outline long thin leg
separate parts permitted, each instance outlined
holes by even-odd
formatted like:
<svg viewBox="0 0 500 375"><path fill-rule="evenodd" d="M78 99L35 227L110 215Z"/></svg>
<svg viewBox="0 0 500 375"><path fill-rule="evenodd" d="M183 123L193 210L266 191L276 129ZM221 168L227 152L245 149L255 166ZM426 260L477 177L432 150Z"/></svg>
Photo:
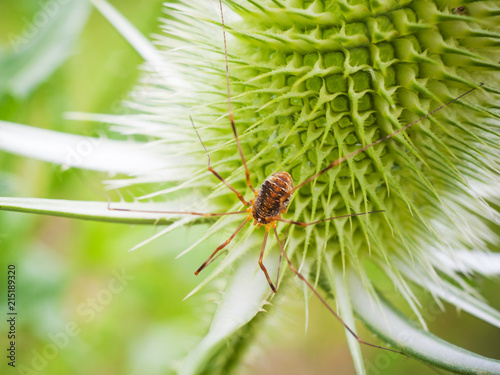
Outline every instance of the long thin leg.
<svg viewBox="0 0 500 375"><path fill-rule="evenodd" d="M281 269L282 257L282 253L280 252L279 260L278 265L276 280L276 289L277 289L279 281L280 273ZM288 235L289 229L292 227L288 225L287 230L283 238L283 242L285 242L286 238Z"/></svg>
<svg viewBox="0 0 500 375"><path fill-rule="evenodd" d="M278 286L280 274L281 269L282 255L280 251L280 254L279 259L277 272L276 279L276 283L275 281L276 287L276 292Z"/></svg>
<svg viewBox="0 0 500 375"><path fill-rule="evenodd" d="M267 270L263 263L263 257L266 243L268 236L268 227L266 227L266 232L264 238L262 247L259 258L258 263L261 269L264 273L267 280L273 292L276 293L277 291L276 287L273 284L270 278Z"/></svg>
<svg viewBox="0 0 500 375"><path fill-rule="evenodd" d="M329 218L316 221L308 223L295 221L281 218L277 217L271 219L282 222L284 222L290 224L298 225L304 227L327 221L336 219L349 217L358 216L375 213L385 212L385 210L377 210L379 211L374 211L361 213L345 215L334 217Z"/></svg>
<svg viewBox="0 0 500 375"><path fill-rule="evenodd" d="M243 214L247 214L247 211L241 211L221 213L206 213L194 212L172 211L144 210L117 208L111 207L112 202L110 196L104 192L94 187L87 182L83 175L78 174L84 184L91 190L95 192L100 195L104 196L107 200L107 209L111 211L136 212L154 213L165 214L183 214L200 216L205 217L213 217L230 215Z"/></svg>
<svg viewBox="0 0 500 375"><path fill-rule="evenodd" d="M208 159L208 170L212 173L231 190L235 193L241 202L245 205L250 205L250 203L246 201L243 197L241 193L240 193L232 186L211 167L211 161L210 156L207 149L198 132L190 115L191 122L194 129L204 149Z"/></svg>
<svg viewBox="0 0 500 375"><path fill-rule="evenodd" d="M251 220L248 216L243 222L235 231L230 237L228 240L227 240L216 249L210 256L198 269L195 273L195 275L198 275L211 261L214 256L222 249L230 243L235 236L243 227L249 220Z"/></svg>
<svg viewBox="0 0 500 375"><path fill-rule="evenodd" d="M282 196L280 200L283 202L293 194L297 190L315 179L329 170L337 166L343 162L376 145L404 131L413 125L423 120L463 97L468 94L477 89L477 87L471 89L422 117L415 121L392 133L376 141L353 152L341 158L336 160L323 169L319 172L311 176L301 183L296 186L290 191ZM478 87L483 86L485 83L480 83Z"/></svg>
<svg viewBox="0 0 500 375"><path fill-rule="evenodd" d="M250 179L250 174L240 143L235 126L234 119L232 111L230 90L229 77L228 57L227 53L227 49L225 28L223 12L222 2L223 1L219 0L221 16L224 45L225 56L226 76L227 87L228 101L228 116L231 123L232 128L233 132L237 145L240 156L245 169L246 181L248 187L255 193L255 190L252 185Z"/></svg>
<svg viewBox="0 0 500 375"><path fill-rule="evenodd" d="M163 211L145 210L127 209L110 207L108 204L108 210L113 211L137 212L149 213L168 214L182 214L199 216L206 217L211 217L231 215L242 214L248 214L247 210L241 211L222 213L204 213L194 212L172 211Z"/></svg>
<svg viewBox="0 0 500 375"><path fill-rule="evenodd" d="M294 267L285 251L283 246L280 240L276 229L274 227L274 232L277 240L279 244L281 253L285 258L291 270L303 281L322 303L335 317L356 340L361 344L380 349L385 350L404 355L406 356L406 354L400 351L395 350L369 343L360 338L344 321L333 309L321 296L307 279Z"/></svg>
<svg viewBox="0 0 500 375"><path fill-rule="evenodd" d="M205 213L195 212L173 211L146 210L128 209L111 207L111 201L110 197L106 195L108 201L107 208L108 210L112 211L135 212L153 213L166 214L183 214L199 216L206 217L211 217L231 215L242 214L248 214L247 210L241 211L221 213Z"/></svg>

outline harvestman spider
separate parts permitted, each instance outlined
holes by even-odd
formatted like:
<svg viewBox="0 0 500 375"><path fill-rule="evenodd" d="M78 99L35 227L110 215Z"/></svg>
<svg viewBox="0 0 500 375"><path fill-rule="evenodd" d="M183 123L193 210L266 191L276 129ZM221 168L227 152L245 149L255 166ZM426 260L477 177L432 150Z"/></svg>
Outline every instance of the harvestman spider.
<svg viewBox="0 0 500 375"><path fill-rule="evenodd" d="M286 213L288 204L294 192L343 162L363 152L372 147L389 139L458 100L477 88L473 88L415 121L388 135L372 143L346 155L334 161L317 173L312 175L296 186L294 186L292 178L289 173L282 171L273 174L266 179L258 190L254 188L250 180L250 173L241 146L236 129L232 111L229 78L229 71L225 27L223 14L222 1L219 0L224 44L227 92L228 100L228 116L241 160L245 170L246 184L252 191L255 198L248 200L212 168L209 154L193 122L193 127L204 149L208 159L208 170L233 192L244 205L249 207L245 210L232 212L213 213L137 210L111 207L108 200L108 210L160 213L165 214L179 214L194 215L204 217L211 217L243 214L247 215L245 219L228 239L216 249L200 267L195 272L196 276L211 263L220 250L227 246L246 223L253 220L255 225L265 227L265 234L259 258L258 263L266 278L272 291L276 293L277 289L271 280L267 270L263 263L264 252L269 232L272 229L280 248L280 260L279 265L281 265L281 257L285 258L290 268L307 286L317 296L321 302L340 322L350 334L354 336L359 343L369 346L405 355L403 352L386 348L366 342L355 333L320 295L314 287L294 266L285 251L276 229L277 221L304 227L331 220L348 217L384 212L385 211L375 211L332 217L308 223L295 221L282 218L282 214ZM278 266L276 286L279 280L280 266Z"/></svg>

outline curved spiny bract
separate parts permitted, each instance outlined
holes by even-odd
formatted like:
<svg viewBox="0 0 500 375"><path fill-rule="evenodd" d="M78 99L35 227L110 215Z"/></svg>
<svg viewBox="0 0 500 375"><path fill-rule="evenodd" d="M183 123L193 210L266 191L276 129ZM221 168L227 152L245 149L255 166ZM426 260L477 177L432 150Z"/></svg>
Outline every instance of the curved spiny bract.
<svg viewBox="0 0 500 375"><path fill-rule="evenodd" d="M252 208L252 214L256 224L267 224L275 220L271 219L277 217L282 213L286 212L288 204L292 196L289 196L282 204L280 198L289 192L292 191L294 186L292 178L288 172L279 172L270 176L264 181L259 190Z"/></svg>

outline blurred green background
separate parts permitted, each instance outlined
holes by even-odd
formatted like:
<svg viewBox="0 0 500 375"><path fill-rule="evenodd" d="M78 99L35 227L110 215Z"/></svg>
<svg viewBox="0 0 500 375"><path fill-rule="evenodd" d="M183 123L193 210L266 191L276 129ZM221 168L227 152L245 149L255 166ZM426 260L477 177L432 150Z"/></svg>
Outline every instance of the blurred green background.
<svg viewBox="0 0 500 375"><path fill-rule="evenodd" d="M4 354L0 364L1 374L171 374L184 356L207 330L223 279L183 303L182 298L201 281L192 273L207 256L207 249L218 245L227 235L222 234L180 259L174 257L198 238L208 225L182 228L134 252L126 251L156 232L159 228L99 223L40 216L0 212L0 277L2 314L6 309L5 283L8 264L16 264L18 289L17 370L8 369ZM65 112L117 113L123 111L121 105L140 75L141 58L94 8L73 45L69 57L24 95L16 95L0 84L0 120L7 121L76 134L95 135L102 124L67 121L62 118ZM258 336L254 337L248 354L243 360L238 374L353 374L354 370L341 326L315 299L310 299L309 327L306 334L302 288L292 284L283 288ZM0 152L0 196L88 200L103 200L86 187L77 173L46 163ZM447 340L483 355L500 358L500 335L498 330L465 314L458 314L448 305L448 313L440 313L429 296L421 294L431 331ZM15 56L19 65L34 55L16 56L12 46L13 37L21 35L47 1L20 0L0 2L0 67L6 72L5 64ZM163 16L161 0L116 0L111 2L145 35L160 33L157 18ZM369 348L365 350L369 374L431 374L436 373L417 362ZM500 309L497 280L471 280L495 308ZM84 172L86 178L97 187L108 175ZM3 314L0 333L3 354L7 346L6 318ZM370 341L375 340L368 331L361 329L361 336ZM37 46L42 54L52 46ZM388 284L387 295L396 297ZM68 329L75 334L71 337L66 333Z"/></svg>

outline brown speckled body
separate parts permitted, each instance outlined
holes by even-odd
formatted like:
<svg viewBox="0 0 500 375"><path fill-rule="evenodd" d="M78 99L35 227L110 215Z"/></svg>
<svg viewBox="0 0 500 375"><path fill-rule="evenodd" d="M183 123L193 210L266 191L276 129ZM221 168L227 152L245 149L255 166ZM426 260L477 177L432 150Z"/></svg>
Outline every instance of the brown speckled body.
<svg viewBox="0 0 500 375"><path fill-rule="evenodd" d="M292 190L294 186L292 178L288 172L278 172L268 177L261 186L257 194L252 210L252 215L256 224L267 224L273 221L272 218L277 217L286 211L291 195L281 203L281 198L287 193Z"/></svg>

